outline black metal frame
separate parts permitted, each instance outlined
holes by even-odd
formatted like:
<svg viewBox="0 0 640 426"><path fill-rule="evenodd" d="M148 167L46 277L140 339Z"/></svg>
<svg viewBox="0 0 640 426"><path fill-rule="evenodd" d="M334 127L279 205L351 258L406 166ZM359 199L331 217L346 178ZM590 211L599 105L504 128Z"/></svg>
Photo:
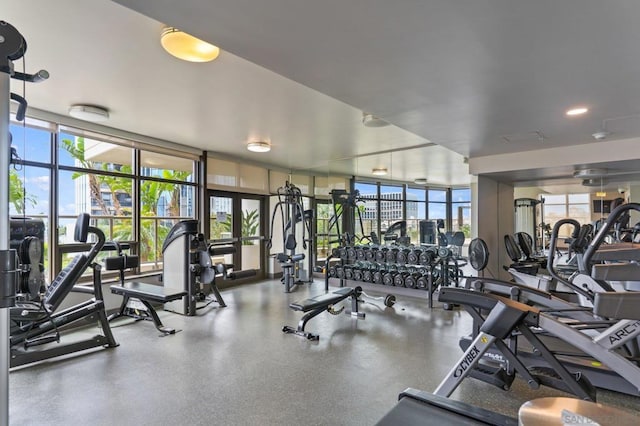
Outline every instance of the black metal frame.
<svg viewBox="0 0 640 426"><path fill-rule="evenodd" d="M321 295L308 299L290 304L290 308L297 311L307 312L299 321L297 329L286 325L282 329L283 332L297 335L313 341L319 340L319 335L304 331L306 324L313 318L325 311L330 311L333 305L351 297L351 308L350 315L359 319L365 319L365 314L358 311L358 299L362 291L361 287L343 288L335 292Z"/></svg>
<svg viewBox="0 0 640 426"><path fill-rule="evenodd" d="M58 312L50 312L46 304L46 298L42 303L40 309L32 313L37 314L31 319L26 319L11 327L10 346L10 366L14 367L96 347L114 347L119 346L113 335L107 318L102 290L101 273L101 265L92 262L105 243L105 235L99 228L88 226L85 232L94 234L97 238L85 260L82 271L89 267L93 269L93 286L76 286L70 291L92 294L92 298ZM29 351L30 347L55 342L59 343L58 328L65 326L95 315L104 333L81 341L33 351ZM88 221L86 214L80 214L78 225L83 217ZM45 334L55 330L55 334L45 335ZM13 308L19 311L22 307Z"/></svg>

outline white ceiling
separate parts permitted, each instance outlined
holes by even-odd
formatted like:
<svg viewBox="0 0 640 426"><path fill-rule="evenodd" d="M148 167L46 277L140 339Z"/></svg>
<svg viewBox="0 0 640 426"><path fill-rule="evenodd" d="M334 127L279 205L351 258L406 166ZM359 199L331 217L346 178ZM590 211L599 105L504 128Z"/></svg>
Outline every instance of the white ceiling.
<svg viewBox="0 0 640 426"><path fill-rule="evenodd" d="M28 40L27 69L48 68L52 80L29 88L26 96L33 106L64 115L71 103L92 103L108 107L112 113L110 126L209 150L261 161L291 169L307 169L365 175L377 165L388 167L394 179L428 178L431 182L456 185L470 182L463 158L595 142L590 135L606 125L613 139L640 137L640 33L637 26L640 4L637 0L396 0L327 0L316 2L297 0L115 0L147 16L143 16L107 0L24 0L3 4L3 18L18 28ZM164 22L219 45L224 51L218 60L203 65L180 62L162 51L157 38ZM267 155L247 154L243 145L251 138L271 140L275 148ZM395 125L378 129L363 128L360 121L362 110L372 112ZM586 116L568 119L563 112L576 104L591 108ZM540 178L558 176L539 170Z"/></svg>

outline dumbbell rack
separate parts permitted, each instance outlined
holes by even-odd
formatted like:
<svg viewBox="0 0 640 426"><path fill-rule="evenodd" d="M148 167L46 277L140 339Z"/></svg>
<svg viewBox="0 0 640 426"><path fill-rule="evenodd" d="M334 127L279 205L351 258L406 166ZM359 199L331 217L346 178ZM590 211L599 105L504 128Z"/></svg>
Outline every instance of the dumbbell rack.
<svg viewBox="0 0 640 426"><path fill-rule="evenodd" d="M433 308L433 294L438 285L450 285L453 281L457 285L459 274L457 264L451 264L451 259L455 259L454 254L449 248L433 246L365 245L361 246L341 246L333 249L332 253L327 260L325 271L325 287L328 288L328 279L333 278L339 279L341 288L345 285L345 280L381 285L408 288L427 292L429 307ZM330 259L339 259L339 262L330 263ZM451 277L450 271L455 271Z"/></svg>

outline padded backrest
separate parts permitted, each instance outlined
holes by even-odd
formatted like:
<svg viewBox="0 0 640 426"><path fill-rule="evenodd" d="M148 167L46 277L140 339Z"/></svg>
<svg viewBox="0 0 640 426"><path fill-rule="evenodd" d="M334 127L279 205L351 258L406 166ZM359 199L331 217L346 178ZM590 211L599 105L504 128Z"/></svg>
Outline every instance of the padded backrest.
<svg viewBox="0 0 640 426"><path fill-rule="evenodd" d="M508 255L513 262L517 262L522 258L522 254L519 247L514 238L511 234L505 234L504 239L505 247Z"/></svg>
<svg viewBox="0 0 640 426"><path fill-rule="evenodd" d="M285 243L285 249L290 250L295 250L295 249L297 245L295 237L293 234L288 234Z"/></svg>
<svg viewBox="0 0 640 426"><path fill-rule="evenodd" d="M465 237L464 233L460 231L457 231L452 234L452 237L449 242L451 244L458 247L462 247L463 246L465 241Z"/></svg>
<svg viewBox="0 0 640 426"><path fill-rule="evenodd" d="M81 213L78 217L76 221L74 235L74 240L77 242L87 242L88 235L89 229L89 225L90 215L86 213Z"/></svg>
<svg viewBox="0 0 640 426"><path fill-rule="evenodd" d="M528 233L524 232L519 232L515 234L516 238L522 253L528 260L532 256L533 252L532 242L532 237Z"/></svg>
<svg viewBox="0 0 640 426"><path fill-rule="evenodd" d="M75 257L56 277L47 288L43 301L44 305L51 311L55 311L59 306L64 298L66 297L80 277L87 266L87 256L84 254L80 254Z"/></svg>

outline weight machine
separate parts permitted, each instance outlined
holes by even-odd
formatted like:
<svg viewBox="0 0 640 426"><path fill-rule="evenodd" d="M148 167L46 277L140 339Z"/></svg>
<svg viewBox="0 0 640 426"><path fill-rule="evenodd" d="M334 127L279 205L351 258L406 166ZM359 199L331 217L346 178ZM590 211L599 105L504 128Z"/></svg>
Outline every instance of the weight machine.
<svg viewBox="0 0 640 426"><path fill-rule="evenodd" d="M34 83L46 80L50 76L47 71L41 70L33 74L29 74L15 71L13 62L23 57L26 52L27 44L24 38L16 28L4 21L0 21L0 183L0 306L0 393L2 397L0 401L0 425L8 424L9 350L9 308L15 304L16 262L16 250L9 250L9 169L11 154L9 138L9 130L10 102L15 100L18 104L16 119L21 122L26 114L27 103L24 98L10 91L10 78L25 82Z"/></svg>
<svg viewBox="0 0 640 426"><path fill-rule="evenodd" d="M304 210L301 190L291 182L286 181L284 186L278 188L277 193L278 201L274 207L271 219L270 236L267 242L267 248L271 249L273 245L274 225L278 212L282 225L283 252L276 254L276 258L283 270L282 282L285 286L284 291L288 293L299 284L313 281L312 275L313 243L312 232L313 210ZM297 225L302 223L302 246L304 250L308 250L308 254L295 252L299 245L296 239ZM306 281L301 278L301 264L308 256L309 269Z"/></svg>
<svg viewBox="0 0 640 426"><path fill-rule="evenodd" d="M345 190L335 189L330 192L333 208L333 216L329 219L328 226L328 230L331 237L331 231L334 227L336 230L335 236L337 240L331 240L330 243L338 242L341 245L350 245L365 242L370 242L374 244L379 244L380 242L375 232L372 231L370 235L364 235L364 226L360 207L364 205L364 199L360 198L360 193L357 189L350 193ZM356 215L357 221L360 226L360 238L356 233ZM344 226L341 231L341 221Z"/></svg>

